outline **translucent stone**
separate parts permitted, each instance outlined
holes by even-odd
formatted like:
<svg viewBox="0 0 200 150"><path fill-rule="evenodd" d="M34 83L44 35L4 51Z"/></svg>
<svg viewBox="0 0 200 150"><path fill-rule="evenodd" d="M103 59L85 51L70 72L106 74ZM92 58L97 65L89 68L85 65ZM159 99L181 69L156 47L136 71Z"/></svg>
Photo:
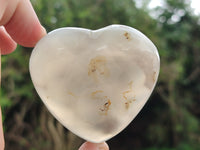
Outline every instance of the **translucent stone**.
<svg viewBox="0 0 200 150"><path fill-rule="evenodd" d="M39 95L51 113L67 128L77 135L86 140L96 143L108 140L123 130L135 117L142 108L151 94L156 82L159 73L160 63L159 55L155 46L146 36L136 29L122 25L113 25L97 30L91 30L79 28L61 28L53 31L39 41L32 53L30 60L30 71L33 83Z"/></svg>

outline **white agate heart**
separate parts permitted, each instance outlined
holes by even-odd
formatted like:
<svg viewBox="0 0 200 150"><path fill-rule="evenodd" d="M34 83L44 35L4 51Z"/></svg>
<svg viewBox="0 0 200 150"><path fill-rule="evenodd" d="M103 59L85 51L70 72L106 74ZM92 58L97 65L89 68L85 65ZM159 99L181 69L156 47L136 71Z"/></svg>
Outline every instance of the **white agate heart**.
<svg viewBox="0 0 200 150"><path fill-rule="evenodd" d="M97 143L110 139L124 129L134 118L142 108L149 97L155 85L159 73L160 61L157 50L153 43L143 34L137 30L127 26L121 25L113 25L97 30L91 30L71 27L58 29L51 32L39 41L32 53L30 60L30 71L33 83L39 95L51 113L67 128L77 135L86 140Z"/></svg>

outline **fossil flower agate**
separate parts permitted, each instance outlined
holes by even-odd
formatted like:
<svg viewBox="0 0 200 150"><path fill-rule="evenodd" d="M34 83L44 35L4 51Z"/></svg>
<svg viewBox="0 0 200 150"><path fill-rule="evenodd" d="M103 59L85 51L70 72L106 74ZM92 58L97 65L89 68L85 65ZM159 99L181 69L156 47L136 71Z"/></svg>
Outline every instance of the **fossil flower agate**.
<svg viewBox="0 0 200 150"><path fill-rule="evenodd" d="M158 77L160 64L159 56L156 48L152 42L143 34L134 28L122 25L113 25L97 30L91 30L71 27L58 29L51 32L39 41L32 53L30 60L30 71L33 83L39 95L51 113L67 128L77 135L86 140L97 143L108 140L123 130L135 117L144 105L152 92Z"/></svg>

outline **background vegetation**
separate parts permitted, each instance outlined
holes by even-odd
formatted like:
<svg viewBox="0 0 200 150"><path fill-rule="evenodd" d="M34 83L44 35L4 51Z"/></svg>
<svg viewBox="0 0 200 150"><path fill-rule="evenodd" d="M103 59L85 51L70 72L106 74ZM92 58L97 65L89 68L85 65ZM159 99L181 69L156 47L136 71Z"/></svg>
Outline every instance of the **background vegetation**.
<svg viewBox="0 0 200 150"><path fill-rule="evenodd" d="M150 38L155 44L159 51L161 59L161 69L158 83L151 97L143 109L130 125L120 134L108 141L111 150L200 150L200 77L200 16L195 16L192 12L190 6L183 0L164 0L165 4L163 7L158 7L154 10L149 10L147 6L149 1L145 1L141 7L136 7L135 1L129 0L32 0L32 3L41 22L48 32L59 27L73 26L96 29L112 24L121 24L128 25L140 30ZM17 50L13 53L7 56L2 56L2 83L0 103L2 107L6 145L6 150L77 150L83 140L74 135L57 122L47 110L34 90L30 77L28 69L28 65L31 49L18 46ZM153 14L154 18L149 14Z"/></svg>

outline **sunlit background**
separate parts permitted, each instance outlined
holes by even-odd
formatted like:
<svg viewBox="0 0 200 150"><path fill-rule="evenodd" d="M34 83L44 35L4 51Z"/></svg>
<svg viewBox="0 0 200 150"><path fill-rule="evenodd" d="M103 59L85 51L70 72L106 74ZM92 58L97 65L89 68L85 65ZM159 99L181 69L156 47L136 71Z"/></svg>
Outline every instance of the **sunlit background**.
<svg viewBox="0 0 200 150"><path fill-rule="evenodd" d="M190 5L193 10L192 10L195 15L199 15L200 13L200 1L198 0L189 0L185 1L185 2ZM153 9L154 8L158 6L162 7L166 4L163 3L166 1L162 0L150 0L149 4L149 8ZM147 0L140 0L142 1L137 1L137 3L140 2L138 3L143 2L144 2Z"/></svg>
<svg viewBox="0 0 200 150"><path fill-rule="evenodd" d="M161 68L158 82L154 91L147 103L139 114L125 130L118 135L108 141L111 150L200 150L200 143L200 77L200 5L198 0L143 0L139 1L127 0L33 0L31 1L42 24L46 28L48 32L61 27L72 26L96 29L112 24L122 24L131 26L139 30L148 36L158 48L161 60ZM84 141L63 127L48 111L36 93L31 81L28 68L29 59L32 49L19 46L15 52L6 56L2 56L2 83L0 103L2 107L5 137L6 143L6 150L76 150Z"/></svg>

